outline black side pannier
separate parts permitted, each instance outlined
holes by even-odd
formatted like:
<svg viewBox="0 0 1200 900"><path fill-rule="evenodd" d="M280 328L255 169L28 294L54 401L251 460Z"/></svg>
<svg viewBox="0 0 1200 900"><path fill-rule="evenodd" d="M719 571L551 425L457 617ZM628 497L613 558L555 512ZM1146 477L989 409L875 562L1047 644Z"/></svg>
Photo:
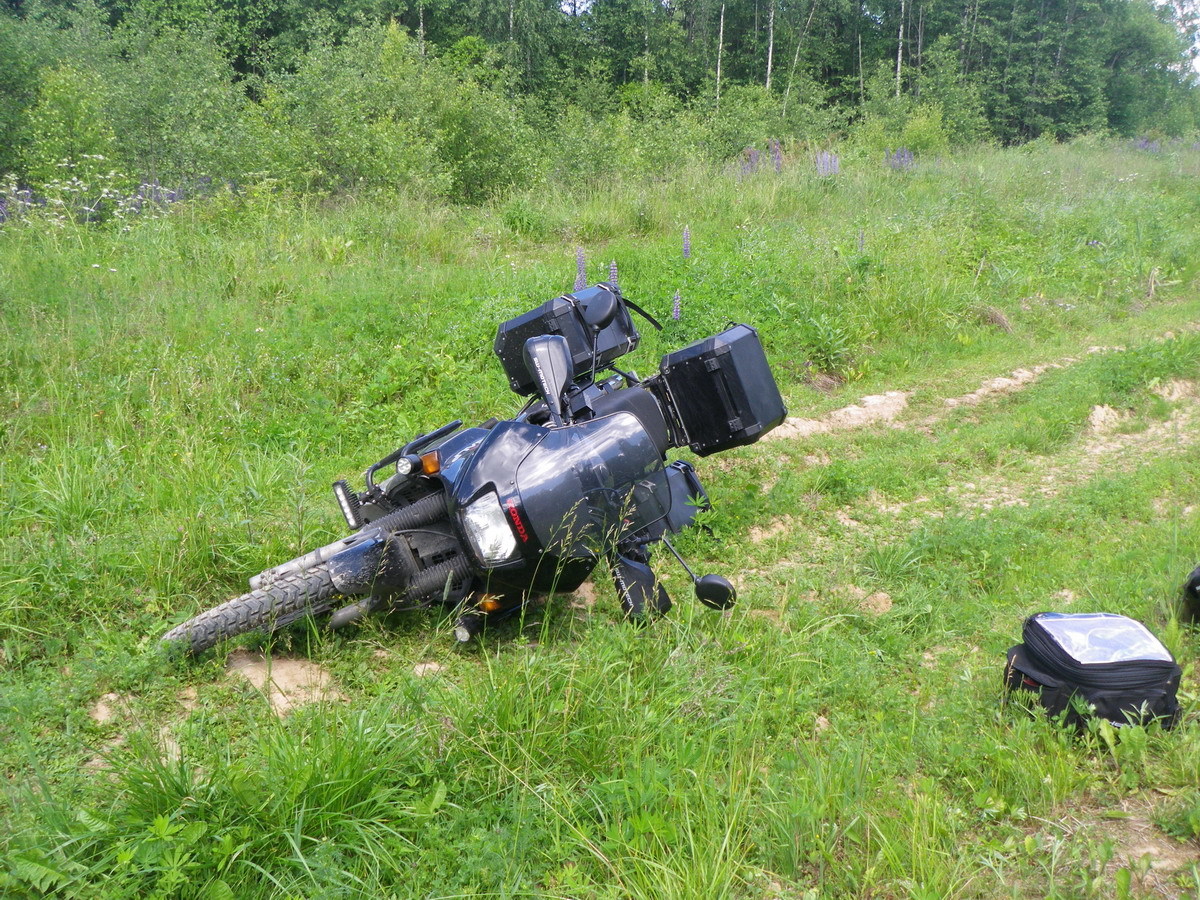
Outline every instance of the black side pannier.
<svg viewBox="0 0 1200 900"><path fill-rule="evenodd" d="M697 455L702 456L753 443L764 434L784 421L787 412L757 333L751 326L736 324L718 334L701 340L663 357L660 364L660 374L647 381L647 385L664 403L671 414L674 446L688 446Z"/></svg>
<svg viewBox="0 0 1200 900"><path fill-rule="evenodd" d="M1022 626L1024 642L1008 650L1006 677L1008 689L1033 691L1051 716L1065 713L1066 721L1080 728L1089 716L1100 716L1116 725L1145 724L1156 719L1165 727L1172 727L1180 711L1176 697L1182 671L1169 651L1142 623L1121 615L1106 613L1071 614L1044 612L1029 617Z"/></svg>
<svg viewBox="0 0 1200 900"><path fill-rule="evenodd" d="M498 329L493 349L500 360L513 391L521 395L534 394L535 386L524 359L524 344L529 338L544 335L562 335L567 340L577 376L587 374L592 359L593 345L592 333L584 320L584 313L589 305L606 294L614 294L619 302L616 317L595 337L596 364L598 369L603 369L621 356L637 348L641 337L633 322L625 299L615 285L602 283L595 286L553 299L520 316L502 323Z"/></svg>

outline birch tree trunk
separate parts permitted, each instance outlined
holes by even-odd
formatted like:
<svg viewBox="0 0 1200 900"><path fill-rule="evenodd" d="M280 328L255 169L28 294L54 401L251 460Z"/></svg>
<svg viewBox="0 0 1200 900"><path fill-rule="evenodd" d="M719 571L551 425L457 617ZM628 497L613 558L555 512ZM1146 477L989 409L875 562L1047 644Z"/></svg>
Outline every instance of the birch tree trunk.
<svg viewBox="0 0 1200 900"><path fill-rule="evenodd" d="M817 0L813 0L809 15L803 30L798 38L794 55L789 75L789 80L785 92L782 114L785 118L794 74L797 67L799 58L804 41L812 22L817 5Z"/></svg>
<svg viewBox="0 0 1200 900"><path fill-rule="evenodd" d="M900 17L900 23L898 33L898 48L896 62L895 87L895 97L899 99L901 92L901 71L904 35L904 19L906 8L905 0L901 0Z"/></svg>
<svg viewBox="0 0 1200 900"><path fill-rule="evenodd" d="M725 2L721 3L720 13L717 54L716 79L716 106L719 111L720 99L721 77L721 71L723 44L723 36L725 12Z"/></svg>
<svg viewBox="0 0 1200 900"><path fill-rule="evenodd" d="M774 30L774 25L776 6L775 0L772 0L769 12L768 31L768 48L765 85L768 92L771 86L771 81L773 62Z"/></svg>
<svg viewBox="0 0 1200 900"><path fill-rule="evenodd" d="M644 45L643 68L643 81L644 85L648 85L649 81L649 64L650 60L649 37L650 12L648 5L644 10Z"/></svg>
<svg viewBox="0 0 1200 900"><path fill-rule="evenodd" d="M863 66L863 57L861 33L860 31L857 36L858 52L858 64L860 87L860 104L865 103L865 80Z"/></svg>

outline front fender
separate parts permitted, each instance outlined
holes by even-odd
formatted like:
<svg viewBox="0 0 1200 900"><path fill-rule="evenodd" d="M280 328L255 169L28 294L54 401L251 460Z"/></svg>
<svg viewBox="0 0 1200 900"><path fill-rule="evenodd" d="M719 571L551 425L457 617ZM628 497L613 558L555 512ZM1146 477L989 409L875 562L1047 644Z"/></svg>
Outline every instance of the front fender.
<svg viewBox="0 0 1200 900"><path fill-rule="evenodd" d="M327 563L334 585L340 593L352 595L357 594L395 591L406 586L412 566L410 555L397 539L382 535L378 535L356 543L331 557Z"/></svg>

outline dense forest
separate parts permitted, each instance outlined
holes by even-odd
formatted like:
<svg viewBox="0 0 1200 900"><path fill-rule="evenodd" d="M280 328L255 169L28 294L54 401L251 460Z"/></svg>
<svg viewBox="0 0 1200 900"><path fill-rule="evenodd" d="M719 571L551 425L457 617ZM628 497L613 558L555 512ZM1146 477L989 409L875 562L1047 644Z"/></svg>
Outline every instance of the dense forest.
<svg viewBox="0 0 1200 900"><path fill-rule="evenodd" d="M1190 61L1198 29L1194 5L1133 0L669 0L258 0L0 0L0 173L10 173L8 192L73 184L113 193L143 182L176 189L209 180L316 190L406 188L471 202L543 179L580 180L624 172L662 172L690 158L732 159L749 147L817 148L848 137L864 151L933 154L955 143L1067 138L1096 132L1151 139L1192 134L1200 123L1200 93Z"/></svg>

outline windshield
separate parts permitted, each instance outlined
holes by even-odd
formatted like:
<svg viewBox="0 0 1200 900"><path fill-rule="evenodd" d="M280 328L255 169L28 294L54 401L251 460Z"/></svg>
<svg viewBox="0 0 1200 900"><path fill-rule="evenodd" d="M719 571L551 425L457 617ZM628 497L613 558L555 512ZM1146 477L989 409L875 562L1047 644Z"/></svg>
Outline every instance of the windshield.
<svg viewBox="0 0 1200 900"><path fill-rule="evenodd" d="M660 452L636 416L624 411L586 422L550 430L527 455L517 468L517 490L537 536L545 548L555 548L566 555L598 554L604 546L609 546L665 517L670 510L670 493Z"/></svg>

